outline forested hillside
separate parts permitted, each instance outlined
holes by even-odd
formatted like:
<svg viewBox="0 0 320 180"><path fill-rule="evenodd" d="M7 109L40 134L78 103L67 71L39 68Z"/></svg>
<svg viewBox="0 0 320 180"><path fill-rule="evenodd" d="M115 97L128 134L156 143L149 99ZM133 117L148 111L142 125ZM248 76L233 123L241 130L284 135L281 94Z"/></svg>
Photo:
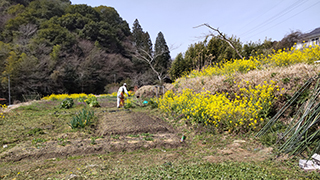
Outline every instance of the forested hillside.
<svg viewBox="0 0 320 180"><path fill-rule="evenodd" d="M14 1L4 0L0 0L0 70L1 76L0 93L0 97L8 97L8 84L10 81L11 95L16 100L21 100L23 94L37 93L42 95L46 95L54 93L103 93L107 91L111 84L131 81L130 85L139 85L154 83L157 77L153 75L148 64L139 58L135 58L136 49L141 47L136 46L137 42L142 40L134 38L136 33L131 33L128 23L122 19L116 10L112 7L103 6L93 7L83 4L73 6L69 0L56 0L52 1L46 0L18 0ZM150 41L149 44L152 52L152 43L149 36L145 41ZM137 30L141 34L146 34L141 28ZM170 55L166 60L171 61ZM166 43L164 39L164 47Z"/></svg>

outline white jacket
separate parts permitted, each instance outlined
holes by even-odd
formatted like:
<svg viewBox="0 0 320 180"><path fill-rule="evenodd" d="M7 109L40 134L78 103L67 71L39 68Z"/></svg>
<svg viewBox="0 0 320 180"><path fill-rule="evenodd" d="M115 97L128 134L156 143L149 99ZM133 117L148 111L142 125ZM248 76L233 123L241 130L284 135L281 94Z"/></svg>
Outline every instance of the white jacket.
<svg viewBox="0 0 320 180"><path fill-rule="evenodd" d="M122 90L123 91L129 96L128 92L125 86L121 86L118 91L117 93L117 97L119 97L120 99L121 95Z"/></svg>

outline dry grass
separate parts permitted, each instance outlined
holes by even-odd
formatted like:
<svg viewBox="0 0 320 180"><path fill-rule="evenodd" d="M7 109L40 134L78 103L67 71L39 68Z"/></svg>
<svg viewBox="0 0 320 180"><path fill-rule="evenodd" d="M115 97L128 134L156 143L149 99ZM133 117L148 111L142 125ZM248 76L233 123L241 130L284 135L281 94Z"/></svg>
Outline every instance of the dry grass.
<svg viewBox="0 0 320 180"><path fill-rule="evenodd" d="M232 77L222 76L199 77L187 79L180 79L180 82L176 85L172 87L178 92L182 92L182 90L187 88L192 89L196 92L210 91L213 92L237 92L238 88L238 82L241 85L245 83L245 81L249 81L252 86L265 83L264 81L270 82L272 80L276 82L280 89L284 88L286 91L281 93L287 93L291 94L298 84L303 84L306 80L319 74L320 70L320 66L318 65L297 64L292 66L284 67L279 67L271 69L257 70L253 70L245 74L239 73L234 74ZM288 82L284 80L288 78Z"/></svg>

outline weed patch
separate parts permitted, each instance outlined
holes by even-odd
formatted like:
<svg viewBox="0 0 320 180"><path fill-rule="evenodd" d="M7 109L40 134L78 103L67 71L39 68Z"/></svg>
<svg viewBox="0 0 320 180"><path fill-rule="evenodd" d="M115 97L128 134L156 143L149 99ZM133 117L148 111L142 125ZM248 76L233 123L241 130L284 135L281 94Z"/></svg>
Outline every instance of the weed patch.
<svg viewBox="0 0 320 180"><path fill-rule="evenodd" d="M86 109L82 109L82 111L79 111L76 115L72 117L72 119L69 124L69 125L72 129L83 128L86 126L90 125L91 124L93 119L94 119L94 111L87 111Z"/></svg>

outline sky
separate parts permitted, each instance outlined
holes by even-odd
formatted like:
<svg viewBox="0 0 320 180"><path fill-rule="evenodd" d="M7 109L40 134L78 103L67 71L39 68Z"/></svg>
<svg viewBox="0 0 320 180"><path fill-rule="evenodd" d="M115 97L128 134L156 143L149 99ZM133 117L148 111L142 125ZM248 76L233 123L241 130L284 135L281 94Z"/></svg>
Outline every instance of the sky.
<svg viewBox="0 0 320 180"><path fill-rule="evenodd" d="M132 31L133 23L137 18L144 31L149 33L149 34L154 45L158 32L162 32L170 50L170 54L173 59L180 53L185 53L190 45L203 41L207 35L212 34L217 35L217 33L204 26L196 27L205 23L227 35L227 37L236 37L244 44L251 42L262 42L266 39L274 41L279 41L286 35L298 30L304 33L308 33L316 28L320 27L320 0L71 0L72 4L86 4L90 6L95 7L102 5L115 8L123 20L127 21Z"/></svg>

